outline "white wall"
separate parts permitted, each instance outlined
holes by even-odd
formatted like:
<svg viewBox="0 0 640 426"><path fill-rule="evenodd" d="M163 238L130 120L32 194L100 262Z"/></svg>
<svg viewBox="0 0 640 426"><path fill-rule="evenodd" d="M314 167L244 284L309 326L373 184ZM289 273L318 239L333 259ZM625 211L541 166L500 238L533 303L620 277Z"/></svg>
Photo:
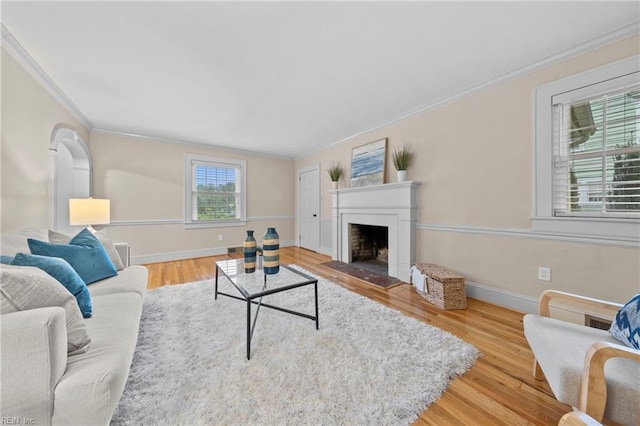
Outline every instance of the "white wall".
<svg viewBox="0 0 640 426"><path fill-rule="evenodd" d="M244 152L211 148L200 145L164 141L93 131L90 140L90 148L93 160L94 197L111 199L111 219L110 232L116 240L130 242L133 261L144 262L226 253L226 248L241 246L248 229L254 229L258 242L267 227L276 227L283 245L294 243L294 210L295 176L293 160L251 154ZM241 159L247 161L247 214L248 222L246 227L232 227L185 229L184 224L185 207L184 158L186 153Z"/></svg>
<svg viewBox="0 0 640 426"><path fill-rule="evenodd" d="M372 131L296 160L297 169L320 163L322 171L322 219L325 223L331 216L330 182L326 169L335 161L341 162L346 172L339 185L347 187L352 148L382 138L389 138L386 182L396 182L395 171L390 161L393 148L408 144L415 155L408 173L410 179L422 182L418 189L417 261L438 263L465 275L470 285L470 293L479 296L491 294L510 299L521 310L531 310L542 289L553 288L623 302L640 290L640 252L638 248L596 244L588 241L535 234L531 231L532 195L532 90L539 85L640 53L640 37L635 36L472 94L464 98ZM538 265L552 267L552 283L537 280Z"/></svg>
<svg viewBox="0 0 640 426"><path fill-rule="evenodd" d="M75 129L87 141L89 135L86 129L66 110L35 80L3 48L1 56L1 97L2 101L0 154L1 176L1 223L0 227L3 232L32 227L46 228L49 224L49 192L50 166L49 147L53 130L60 124Z"/></svg>

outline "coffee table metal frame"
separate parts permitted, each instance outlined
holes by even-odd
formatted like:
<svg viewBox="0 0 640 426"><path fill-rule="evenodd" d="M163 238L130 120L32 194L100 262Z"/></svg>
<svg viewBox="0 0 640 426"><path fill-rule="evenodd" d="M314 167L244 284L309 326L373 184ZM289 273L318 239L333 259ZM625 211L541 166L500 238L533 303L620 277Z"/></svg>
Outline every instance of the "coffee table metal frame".
<svg viewBox="0 0 640 426"><path fill-rule="evenodd" d="M242 259L216 261L215 294L214 298L217 300L219 294L238 300L245 301L247 305L247 360L250 360L251 348L251 340L261 306L290 314L313 320L316 325L316 330L319 329L318 304L318 279L310 276L285 265L279 266L288 270L301 277L302 281L268 289L268 275L264 274L264 282L260 291L252 294L234 280L235 275L227 274L226 266L235 261L235 265L232 269L235 271L244 271L243 263ZM262 302L263 297L270 295L309 285L314 285L315 307L315 315L300 312ZM223 273L240 294L240 296L223 292L218 290L218 284L219 270ZM252 314L251 309L252 304L257 305L257 310L252 324L251 319ZM263 269L257 269L253 274L259 274ZM241 272L238 275L246 273Z"/></svg>

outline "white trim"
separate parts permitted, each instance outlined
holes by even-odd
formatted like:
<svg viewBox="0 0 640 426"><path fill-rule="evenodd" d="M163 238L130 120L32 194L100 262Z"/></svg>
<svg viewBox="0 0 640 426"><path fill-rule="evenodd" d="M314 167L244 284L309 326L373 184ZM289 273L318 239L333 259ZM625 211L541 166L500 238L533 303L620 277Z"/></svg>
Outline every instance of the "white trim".
<svg viewBox="0 0 640 426"><path fill-rule="evenodd" d="M318 253L323 254L327 256L331 256L332 254L332 248L330 247L320 246L319 249Z"/></svg>
<svg viewBox="0 0 640 426"><path fill-rule="evenodd" d="M595 236L589 236L564 233L541 232L524 229L503 228L491 227L466 226L452 225L424 224L417 224L416 228L420 230L424 230L450 232L499 236L514 238L536 239L589 244L626 247L636 248L640 248L640 241L629 238L603 238Z"/></svg>
<svg viewBox="0 0 640 426"><path fill-rule="evenodd" d="M295 216L264 216L262 217L249 217L248 216L247 221L264 221L283 220L295 220Z"/></svg>
<svg viewBox="0 0 640 426"><path fill-rule="evenodd" d="M39 84L68 112L90 132L94 127L91 122L70 99L64 93L48 75L19 43L2 23L0 23L2 42L2 46Z"/></svg>
<svg viewBox="0 0 640 426"><path fill-rule="evenodd" d="M111 130L100 128L93 128L90 133L99 133L109 135L125 137L153 142L158 142L182 145L200 147L211 149L215 149L255 156L269 158L292 160L294 159L293 157L266 153L255 151L247 150L201 142L197 142L175 139L166 138L166 137L143 135L135 133Z"/></svg>
<svg viewBox="0 0 640 426"><path fill-rule="evenodd" d="M248 224L246 220L239 220L227 221L222 220L218 221L210 221L188 222L184 222L184 229L188 230L189 229L218 228L237 227L244 227Z"/></svg>
<svg viewBox="0 0 640 426"><path fill-rule="evenodd" d="M147 219L143 220L129 220L111 221L109 225L105 226L129 226L152 225L172 225L177 224L182 225L186 222L182 219Z"/></svg>
<svg viewBox="0 0 640 426"><path fill-rule="evenodd" d="M324 150L333 146L341 144L373 131L393 124L403 120L458 101L492 87L500 85L525 75L548 67L575 57L603 47L634 35L638 34L638 21L632 23L602 35L596 38L546 57L542 59L479 84L468 87L450 96L431 102L390 119L379 123L321 148L313 150L295 158L301 159Z"/></svg>
<svg viewBox="0 0 640 426"><path fill-rule="evenodd" d="M466 292L468 297L480 300L524 313L537 313L537 308L538 302L536 298L509 291L488 286L466 280Z"/></svg>
<svg viewBox="0 0 640 426"><path fill-rule="evenodd" d="M146 219L144 220L130 220L112 221L108 226L135 226L158 225L184 225L186 222L182 219ZM279 221L284 220L293 220L296 218L292 216L263 216L261 217L248 217L246 222Z"/></svg>
<svg viewBox="0 0 640 426"><path fill-rule="evenodd" d="M145 255L131 256L131 264L139 265L143 264L163 262L204 257L223 255L227 254L229 248L238 246L227 246L223 247L190 250L159 253ZM282 247L294 246L294 242L290 240L281 240L280 245Z"/></svg>

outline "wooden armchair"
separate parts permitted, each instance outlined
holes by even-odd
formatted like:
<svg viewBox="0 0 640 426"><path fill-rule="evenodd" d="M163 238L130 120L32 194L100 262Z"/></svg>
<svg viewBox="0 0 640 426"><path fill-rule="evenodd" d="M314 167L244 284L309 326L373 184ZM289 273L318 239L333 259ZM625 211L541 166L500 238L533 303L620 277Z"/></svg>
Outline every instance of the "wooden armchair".
<svg viewBox="0 0 640 426"><path fill-rule="evenodd" d="M537 315L525 315L524 320L525 335L534 354L534 378L539 379L546 378L557 399L576 408L599 422L605 417L617 423L637 426L640 416L640 351L622 345L605 331L551 318L550 305L552 301L577 309L583 314L594 313L612 318L623 305L552 290L547 290L540 296Z"/></svg>

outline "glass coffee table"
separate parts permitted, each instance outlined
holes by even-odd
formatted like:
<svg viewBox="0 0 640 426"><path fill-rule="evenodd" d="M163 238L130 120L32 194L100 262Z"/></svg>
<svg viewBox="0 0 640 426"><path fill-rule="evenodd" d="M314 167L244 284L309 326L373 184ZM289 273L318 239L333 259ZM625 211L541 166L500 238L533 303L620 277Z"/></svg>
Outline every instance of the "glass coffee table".
<svg viewBox="0 0 640 426"><path fill-rule="evenodd" d="M280 265L280 271L274 275L265 275L262 268L258 268L252 273L244 273L244 259L234 259L215 262L216 266L215 287L215 299L217 300L218 294L246 302L247 314L247 359L250 360L251 350L251 341L259 312L261 307L269 308L315 321L316 329L319 329L318 314L318 279L284 265ZM315 305L315 316L261 302L264 296L282 292L310 285L314 285ZM232 294L223 292L218 290L218 279L220 271L229 280L235 289ZM252 304L257 306L253 323L251 322L252 310Z"/></svg>

